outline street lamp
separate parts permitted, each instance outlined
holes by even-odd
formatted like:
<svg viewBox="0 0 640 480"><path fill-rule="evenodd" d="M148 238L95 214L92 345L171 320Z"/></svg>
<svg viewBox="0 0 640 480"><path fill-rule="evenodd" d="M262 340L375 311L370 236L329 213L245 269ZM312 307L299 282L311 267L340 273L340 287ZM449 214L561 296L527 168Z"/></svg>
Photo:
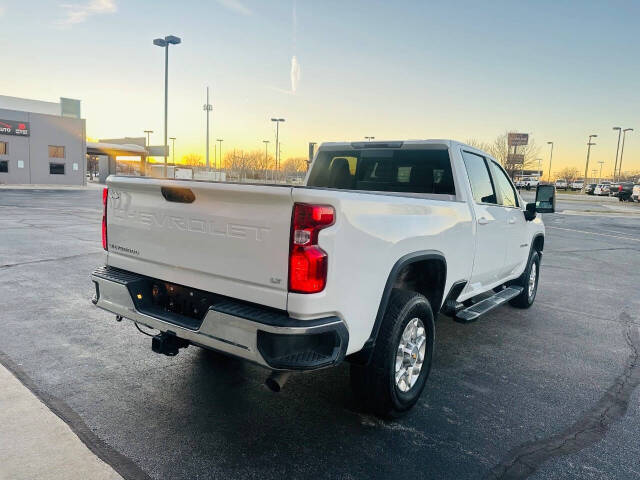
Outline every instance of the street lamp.
<svg viewBox="0 0 640 480"><path fill-rule="evenodd" d="M547 144L551 146L550 151L549 167L548 178L549 184L550 182L551 169L553 152L554 143L553 141L548 141Z"/></svg>
<svg viewBox="0 0 640 480"><path fill-rule="evenodd" d="M181 43L181 38L172 35L170 35L163 38L158 38L153 40L153 44L157 46L165 48L165 81L164 124L164 147L165 151L164 160L164 177L167 177L167 152L166 150L168 145L167 138L168 110L168 59L169 45L176 45Z"/></svg>
<svg viewBox="0 0 640 480"><path fill-rule="evenodd" d="M538 180L540 181L542 174L541 168L541 164L543 159L541 158L537 158L538 166Z"/></svg>
<svg viewBox="0 0 640 480"><path fill-rule="evenodd" d="M621 134L622 130L621 127L613 127L614 132L616 129L618 132L618 137L616 153L614 168L613 173L613 181L617 180L616 179L616 175L618 163L618 155L620 146L620 142Z"/></svg>
<svg viewBox="0 0 640 480"><path fill-rule="evenodd" d="M210 169L209 154L209 113L213 110L213 106L209 102L209 88L207 85L206 90L206 104L203 105L203 110L206 111L206 167L208 171Z"/></svg>
<svg viewBox="0 0 640 480"><path fill-rule="evenodd" d="M271 142L268 140L263 140L263 142L265 145L265 184L267 180L268 162L268 144Z"/></svg>
<svg viewBox="0 0 640 480"><path fill-rule="evenodd" d="M172 161L175 168L175 143L176 137L170 137L170 140L172 140Z"/></svg>
<svg viewBox="0 0 640 480"><path fill-rule="evenodd" d="M376 138L373 136L365 136L364 138L370 142L372 140Z"/></svg>
<svg viewBox="0 0 640 480"><path fill-rule="evenodd" d="M600 164L600 169L598 182L599 184L602 180L602 170L604 162L603 160L596 162Z"/></svg>
<svg viewBox="0 0 640 480"><path fill-rule="evenodd" d="M219 143L219 161L220 159L219 165L219 169L222 169L222 145L223 139L219 138L215 140Z"/></svg>
<svg viewBox="0 0 640 480"><path fill-rule="evenodd" d="M622 168L622 162L624 150L625 140L627 130L628 131L633 131L633 128L627 128L623 130L622 141L622 146L620 154L620 159L618 172L618 176L621 176Z"/></svg>
<svg viewBox="0 0 640 480"><path fill-rule="evenodd" d="M585 170L584 178L587 178L590 153L591 146L596 144L592 142L591 141L592 138L595 138L599 135L595 134L590 134L592 135L589 135L587 144L588 148L587 152ZM583 186L581 190L581 193L585 193L586 183L583 183Z"/></svg>
<svg viewBox="0 0 640 480"><path fill-rule="evenodd" d="M276 172L278 171L279 167L280 158L279 129L279 123L281 122L285 122L285 118L271 118L271 121L276 123Z"/></svg>
<svg viewBox="0 0 640 480"><path fill-rule="evenodd" d="M146 146L149 146L150 144L150 134L155 132L151 130L144 130L144 132L147 136L147 142Z"/></svg>

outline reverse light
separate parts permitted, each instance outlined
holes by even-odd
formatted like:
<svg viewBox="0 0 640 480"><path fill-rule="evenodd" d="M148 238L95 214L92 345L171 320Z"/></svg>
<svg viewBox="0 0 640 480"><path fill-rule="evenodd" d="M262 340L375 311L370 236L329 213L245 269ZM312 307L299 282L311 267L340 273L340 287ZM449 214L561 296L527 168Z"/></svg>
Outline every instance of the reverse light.
<svg viewBox="0 0 640 480"><path fill-rule="evenodd" d="M106 186L103 190L102 201L103 199L103 205L102 228L102 245L104 250L108 250L107 241L107 209L108 189Z"/></svg>
<svg viewBox="0 0 640 480"><path fill-rule="evenodd" d="M335 223L335 211L332 206L295 203L292 217L289 264L289 291L299 293L317 293L323 290L326 284L327 272L327 253L317 245L319 231Z"/></svg>

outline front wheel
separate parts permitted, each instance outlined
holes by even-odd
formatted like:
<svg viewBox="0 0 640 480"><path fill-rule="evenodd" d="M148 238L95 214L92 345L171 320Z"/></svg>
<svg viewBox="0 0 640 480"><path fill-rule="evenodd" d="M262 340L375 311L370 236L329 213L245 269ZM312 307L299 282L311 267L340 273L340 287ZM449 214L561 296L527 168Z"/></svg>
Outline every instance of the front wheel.
<svg viewBox="0 0 640 480"><path fill-rule="evenodd" d="M366 411L370 412L382 417L396 418L409 411L418 400L424 388L431 368L435 339L435 329L433 313L428 300L421 294L414 292L394 289L380 328L370 362L366 366L351 364L351 383L354 393Z"/></svg>
<svg viewBox="0 0 640 480"><path fill-rule="evenodd" d="M511 305L518 308L529 308L534 302L537 292L540 270L540 254L535 250L530 257L526 268L522 275L518 279L511 283L511 285L523 287L522 293L510 300Z"/></svg>

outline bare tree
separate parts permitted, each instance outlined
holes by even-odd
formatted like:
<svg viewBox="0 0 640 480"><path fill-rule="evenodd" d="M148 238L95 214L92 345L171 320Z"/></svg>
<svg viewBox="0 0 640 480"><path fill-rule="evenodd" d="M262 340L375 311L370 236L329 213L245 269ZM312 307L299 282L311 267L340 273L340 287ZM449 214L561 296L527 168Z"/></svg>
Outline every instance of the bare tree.
<svg viewBox="0 0 640 480"><path fill-rule="evenodd" d="M182 162L187 165L195 166L204 165L203 159L202 155L201 155L197 153L191 153L184 155L182 158Z"/></svg>
<svg viewBox="0 0 640 480"><path fill-rule="evenodd" d="M556 174L555 177L557 179L566 179L569 184L573 182L580 177L581 174L578 168L574 167L565 167Z"/></svg>
<svg viewBox="0 0 640 480"><path fill-rule="evenodd" d="M238 181L257 180L261 180L265 178L265 171L272 162L272 157L268 157L266 163L263 151L258 150L248 151L234 149L234 150L226 153L224 157L223 165L226 170L229 177L237 179Z"/></svg>
<svg viewBox="0 0 640 480"><path fill-rule="evenodd" d="M486 152L489 153L492 147L491 144L488 143L475 138L469 138L471 139L467 139L465 143L473 147Z"/></svg>
<svg viewBox="0 0 640 480"><path fill-rule="evenodd" d="M518 163L508 162L508 156L512 149L508 145L508 131L497 137L489 147L488 151L494 158L500 162L507 172L513 178L520 170L532 169L536 167L535 162L539 154L540 149L533 138L529 136L528 145L517 147L517 155L523 155L524 163Z"/></svg>
<svg viewBox="0 0 640 480"><path fill-rule="evenodd" d="M640 170L635 170L631 171L625 171L620 174L617 178L621 181L631 181L640 182Z"/></svg>
<svg viewBox="0 0 640 480"><path fill-rule="evenodd" d="M537 165L536 160L539 155L539 147L530 135L528 145L522 146L518 146L516 153L524 156L524 163L516 163L508 162L509 154L513 152L513 147L508 147L508 138L509 130L497 137L490 143L474 138L468 139L466 143L475 148L485 151L498 160L512 178L516 174L522 170L534 169Z"/></svg>
<svg viewBox="0 0 640 480"><path fill-rule="evenodd" d="M294 175L298 175L306 171L307 167L307 162L306 158L297 157L295 158L290 158L286 159L283 163L283 171L285 175L289 176Z"/></svg>

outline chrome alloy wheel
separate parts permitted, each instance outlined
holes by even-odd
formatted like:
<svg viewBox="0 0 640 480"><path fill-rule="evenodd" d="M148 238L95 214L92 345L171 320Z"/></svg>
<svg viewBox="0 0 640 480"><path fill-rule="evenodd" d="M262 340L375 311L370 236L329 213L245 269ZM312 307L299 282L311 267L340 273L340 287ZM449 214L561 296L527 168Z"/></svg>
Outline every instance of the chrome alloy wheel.
<svg viewBox="0 0 640 480"><path fill-rule="evenodd" d="M528 298L532 298L535 292L536 283L537 275L537 266L535 262L533 262L531 266L530 274L528 284Z"/></svg>
<svg viewBox="0 0 640 480"><path fill-rule="evenodd" d="M414 318L409 321L404 330L400 339L396 354L395 369L395 379L396 385L401 392L407 392L412 388L418 379L424 362L426 350L426 333L423 322L418 318Z"/></svg>

